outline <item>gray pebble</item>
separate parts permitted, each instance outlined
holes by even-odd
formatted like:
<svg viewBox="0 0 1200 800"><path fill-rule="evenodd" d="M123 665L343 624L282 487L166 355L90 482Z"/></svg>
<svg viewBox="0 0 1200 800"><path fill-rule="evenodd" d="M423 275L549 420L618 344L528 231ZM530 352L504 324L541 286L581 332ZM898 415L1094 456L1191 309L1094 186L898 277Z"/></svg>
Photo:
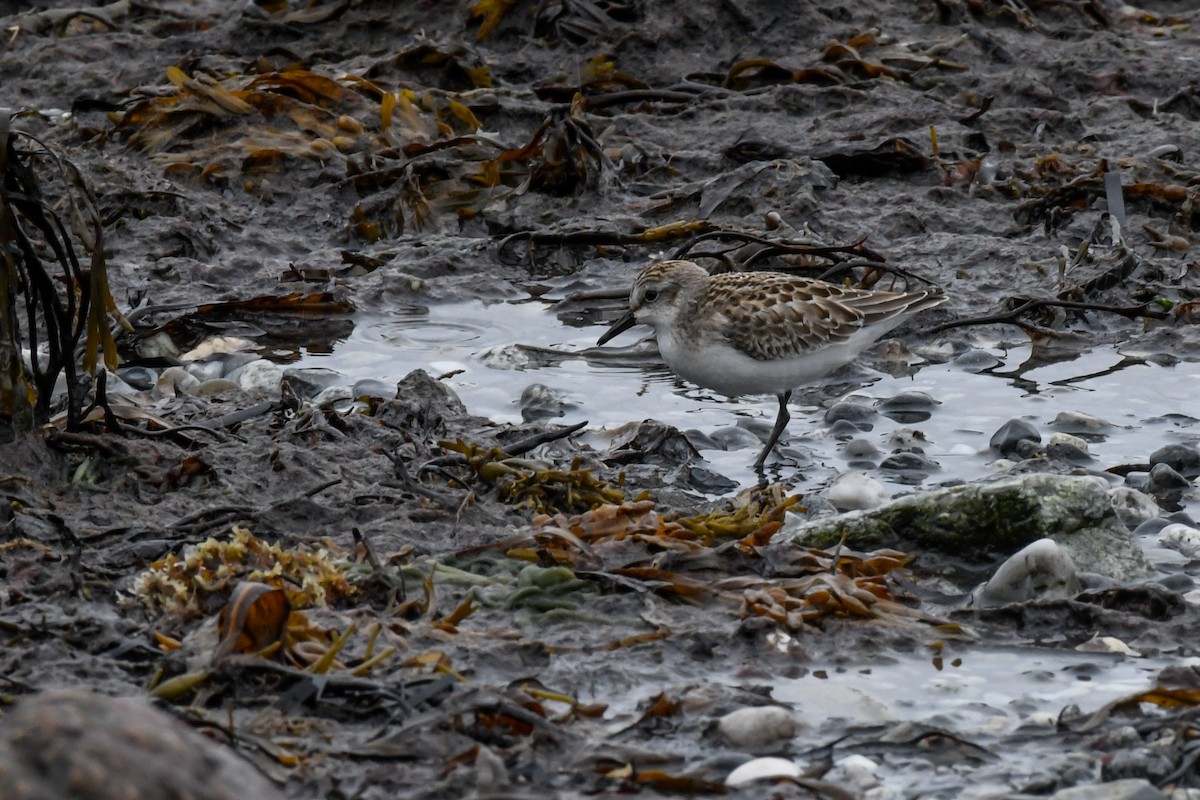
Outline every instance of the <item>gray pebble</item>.
<svg viewBox="0 0 1200 800"><path fill-rule="evenodd" d="M118 369L115 374L129 385L134 388L141 391L146 391L152 388L157 380L158 374L153 370L146 367L137 366Z"/></svg>
<svg viewBox="0 0 1200 800"><path fill-rule="evenodd" d="M904 424L908 424L928 420L939 403L926 393L917 391L908 391L882 401L877 406L879 413L893 420Z"/></svg>
<svg viewBox="0 0 1200 800"><path fill-rule="evenodd" d="M824 421L828 424L832 424L838 421L843 420L859 425L862 430L870 430L869 422L879 415L873 407L848 401L837 402L827 410L824 416ZM867 423L868 427L862 427L861 423Z"/></svg>
<svg viewBox="0 0 1200 800"><path fill-rule="evenodd" d="M1195 448L1181 444L1168 444L1153 452L1150 456L1149 461L1151 465L1165 464L1186 478L1193 479L1200 476L1200 453Z"/></svg>
<svg viewBox="0 0 1200 800"><path fill-rule="evenodd" d="M1013 418L1007 421L994 433L989 442L991 448L1003 455L1009 455L1017 452L1018 447L1021 442L1032 442L1039 445L1042 438L1036 427L1026 420Z"/></svg>
<svg viewBox="0 0 1200 800"><path fill-rule="evenodd" d="M955 366L968 372L976 373L996 367L1003 363L997 356L985 350L973 349L963 353L952 361Z"/></svg>
<svg viewBox="0 0 1200 800"><path fill-rule="evenodd" d="M343 374L332 369L318 368L289 368L284 370L283 380L298 396L310 399L317 396L324 390L343 383L347 380Z"/></svg>
<svg viewBox="0 0 1200 800"><path fill-rule="evenodd" d="M376 397L386 399L393 399L396 395L396 387L383 381L375 379L363 379L354 383L351 389L352 396L355 398L368 397Z"/></svg>
<svg viewBox="0 0 1200 800"><path fill-rule="evenodd" d="M892 470L904 472L922 472L927 473L941 469L940 465L935 461L921 454L913 452L905 452L890 454L880 465L880 469Z"/></svg>
<svg viewBox="0 0 1200 800"><path fill-rule="evenodd" d="M1191 482L1165 462L1159 462L1150 469L1147 491L1160 505L1169 510L1179 510L1179 501L1184 491L1191 486Z"/></svg>

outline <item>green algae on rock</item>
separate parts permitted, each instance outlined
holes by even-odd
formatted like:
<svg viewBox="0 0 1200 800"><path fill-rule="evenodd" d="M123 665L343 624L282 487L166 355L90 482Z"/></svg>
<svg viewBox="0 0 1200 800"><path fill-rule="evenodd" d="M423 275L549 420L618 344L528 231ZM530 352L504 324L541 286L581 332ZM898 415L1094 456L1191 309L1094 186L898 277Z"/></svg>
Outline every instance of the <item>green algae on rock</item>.
<svg viewBox="0 0 1200 800"><path fill-rule="evenodd" d="M903 497L870 511L858 511L808 522L782 533L801 545L831 548L842 540L855 549L895 548L919 556L923 553L941 553L970 564L985 565L1008 556L1037 539L1051 538L1065 548L1081 570L1099 573L1120 581L1146 576L1151 570L1128 529L1122 524L1113 509L1102 481L1092 477L1031 474L1004 478L987 483L948 487Z"/></svg>

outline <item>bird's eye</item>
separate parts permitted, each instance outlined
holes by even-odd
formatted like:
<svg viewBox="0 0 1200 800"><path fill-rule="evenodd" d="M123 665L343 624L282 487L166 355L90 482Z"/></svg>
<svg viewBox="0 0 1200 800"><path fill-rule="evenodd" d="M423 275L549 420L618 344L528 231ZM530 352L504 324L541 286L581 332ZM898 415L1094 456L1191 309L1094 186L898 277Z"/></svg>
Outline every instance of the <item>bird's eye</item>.
<svg viewBox="0 0 1200 800"><path fill-rule="evenodd" d="M644 297L644 301L648 303L654 303L658 298L659 294L658 290L654 289L650 289L645 292Z"/></svg>

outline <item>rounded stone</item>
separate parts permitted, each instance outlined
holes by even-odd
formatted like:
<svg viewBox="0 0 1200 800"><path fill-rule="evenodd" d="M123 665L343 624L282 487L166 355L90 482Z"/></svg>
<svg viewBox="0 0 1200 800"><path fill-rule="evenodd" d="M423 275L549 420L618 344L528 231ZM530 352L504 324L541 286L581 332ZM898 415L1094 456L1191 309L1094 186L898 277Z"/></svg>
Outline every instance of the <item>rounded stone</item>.
<svg viewBox="0 0 1200 800"><path fill-rule="evenodd" d="M840 474L832 481L826 495L829 502L840 511L845 511L875 508L881 505L889 499L890 495L880 482L858 471L849 471Z"/></svg>
<svg viewBox="0 0 1200 800"><path fill-rule="evenodd" d="M154 385L158 378L158 374L153 370L147 367L136 366L116 370L116 375L129 385L137 390L144 391L151 389Z"/></svg>
<svg viewBox="0 0 1200 800"><path fill-rule="evenodd" d="M870 427L862 427L860 423L868 423L879 415L875 409L866 405L849 401L841 401L836 403L827 410L824 416L824 421L828 424L832 424L840 420L845 420L858 426L863 430L870 430Z"/></svg>
<svg viewBox="0 0 1200 800"><path fill-rule="evenodd" d="M1054 420L1050 423L1050 427L1065 433L1082 434L1100 434L1115 427L1106 420L1092 415L1071 411L1064 411L1057 414Z"/></svg>
<svg viewBox="0 0 1200 800"><path fill-rule="evenodd" d="M570 401L565 393L540 383L529 384L523 391L518 402L524 422L530 422L564 415L567 411L576 408L575 404Z"/></svg>
<svg viewBox="0 0 1200 800"><path fill-rule="evenodd" d="M1150 469L1147 492L1163 505L1175 506L1185 490L1191 486L1191 482L1165 462L1159 462Z"/></svg>
<svg viewBox="0 0 1200 800"><path fill-rule="evenodd" d="M1003 455L1017 454L1021 442L1032 442L1039 445L1042 438L1036 427L1026 420L1015 418L1007 421L993 434L989 442L990 448Z"/></svg>
<svg viewBox="0 0 1200 800"><path fill-rule="evenodd" d="M957 367L967 372L978 373L998 366L1003 363L997 356L985 350L973 349L965 352L955 358L952 363Z"/></svg>
<svg viewBox="0 0 1200 800"><path fill-rule="evenodd" d="M279 396L283 375L283 370L278 364L264 359L257 359L246 364L226 375L230 380L234 380L246 393L269 396Z"/></svg>
<svg viewBox="0 0 1200 800"><path fill-rule="evenodd" d="M1200 452L1194 448L1183 444L1168 444L1154 451L1149 458L1150 465L1165 464L1186 478L1193 479L1200 476Z"/></svg>
<svg viewBox="0 0 1200 800"><path fill-rule="evenodd" d="M777 745L792 738L797 731L798 723L790 710L777 706L758 706L738 709L723 716L717 722L716 731L729 746L746 751L753 751Z"/></svg>
<svg viewBox="0 0 1200 800"><path fill-rule="evenodd" d="M940 465L935 461L921 454L913 452L905 452L891 454L880 464L879 469L892 470L902 472L920 472L925 473L940 470Z"/></svg>
<svg viewBox="0 0 1200 800"><path fill-rule="evenodd" d="M878 405L879 413L895 421L906 424L921 422L929 419L939 402L926 393L917 391L907 391L881 401Z"/></svg>
<svg viewBox="0 0 1200 800"><path fill-rule="evenodd" d="M1146 494L1131 488L1122 486L1110 489L1108 493L1110 501L1119 518L1131 530L1135 529L1141 524L1159 516L1159 507L1151 497Z"/></svg>

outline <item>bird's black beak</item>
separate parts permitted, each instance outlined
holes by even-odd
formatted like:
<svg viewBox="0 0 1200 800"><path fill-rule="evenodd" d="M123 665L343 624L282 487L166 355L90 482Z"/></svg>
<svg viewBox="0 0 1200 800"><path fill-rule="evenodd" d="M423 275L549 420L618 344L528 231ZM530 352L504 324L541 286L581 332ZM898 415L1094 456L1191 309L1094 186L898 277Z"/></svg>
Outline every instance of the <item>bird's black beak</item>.
<svg viewBox="0 0 1200 800"><path fill-rule="evenodd" d="M603 345L621 333L636 325L637 321L633 311L629 310L612 325L597 341L597 345Z"/></svg>

